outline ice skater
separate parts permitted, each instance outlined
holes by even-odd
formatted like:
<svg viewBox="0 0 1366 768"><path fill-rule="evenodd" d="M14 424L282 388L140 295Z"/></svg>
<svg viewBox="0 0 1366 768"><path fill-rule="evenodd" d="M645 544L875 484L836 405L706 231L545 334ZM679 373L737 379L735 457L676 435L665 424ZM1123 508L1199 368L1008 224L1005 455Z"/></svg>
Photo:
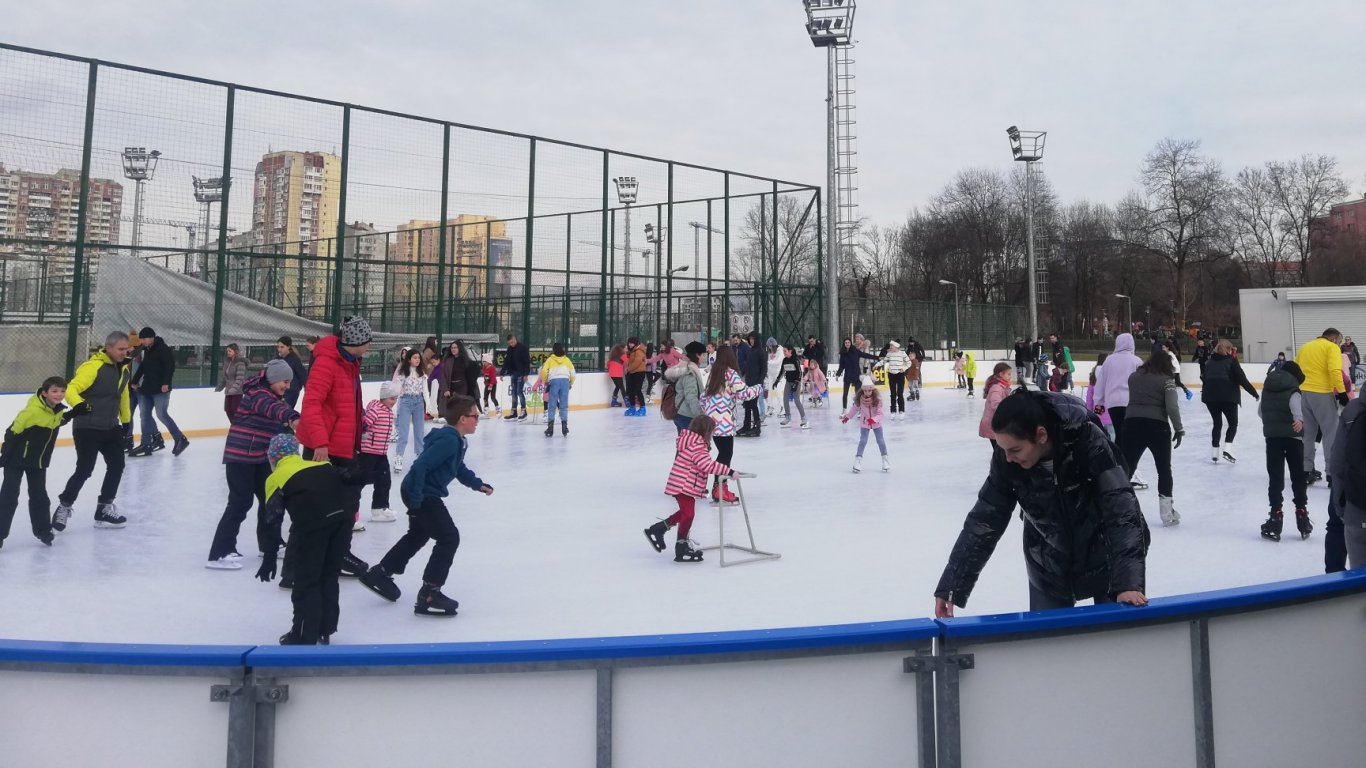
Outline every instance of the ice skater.
<svg viewBox="0 0 1366 768"><path fill-rule="evenodd" d="M569 392L575 382L576 373L573 361L567 356L564 344L556 342L552 348L552 354L546 358L539 370L539 381L545 385L546 395L546 437L553 437L555 416L558 408L562 436L568 436L568 406Z"/></svg>
<svg viewBox="0 0 1366 768"><path fill-rule="evenodd" d="M420 455L425 428L426 405L425 400L428 379L424 371L423 352L410 350L401 360L391 380L399 386L399 396L396 408L396 420L397 442L392 470L396 474L401 472L410 432L415 456Z"/></svg>
<svg viewBox="0 0 1366 768"><path fill-rule="evenodd" d="M983 389L984 410L979 422L979 436L989 440L993 449L997 447L995 435L991 428L991 421L1000 402L1010 393L1011 383L1011 364L1003 362L994 365L993 374L985 383Z"/></svg>
<svg viewBox="0 0 1366 768"><path fill-rule="evenodd" d="M1159 349L1129 377L1129 400L1124 419L1124 431L1120 447L1131 477L1144 451L1151 453L1157 469L1160 517L1164 526L1174 526L1180 523L1180 514L1174 507L1171 452L1180 446L1184 434L1170 357L1165 350Z"/></svg>
<svg viewBox="0 0 1366 768"><path fill-rule="evenodd" d="M1238 429L1238 410L1241 404L1241 389L1257 400L1259 395L1248 379L1235 356L1232 343L1226 339L1219 339L1203 370L1203 384L1201 398L1212 418L1211 449L1211 463L1217 463L1222 459L1230 463L1237 463L1233 445ZM1223 445L1220 441L1225 419L1228 426L1223 435Z"/></svg>
<svg viewBox="0 0 1366 768"><path fill-rule="evenodd" d="M328 645L339 626L339 575L350 544L351 517L345 509L345 483L338 469L329 463L305 460L298 455L301 446L295 436L286 433L274 436L267 447L267 457L273 469L266 481L267 511L262 525L258 530L258 543L264 556L256 577L267 584L275 577L283 517L287 511L291 522L286 557L293 571L293 618L290 630L279 638L280 645Z"/></svg>
<svg viewBox="0 0 1366 768"><path fill-rule="evenodd" d="M607 360L607 373L613 384L613 390L611 394L610 408L622 407L626 400L626 391L624 387L625 367L625 344L616 344L609 353Z"/></svg>
<svg viewBox="0 0 1366 768"><path fill-rule="evenodd" d="M0 465L3 469L3 482L0 486L0 546L8 536L17 507L21 483L27 478L30 522L33 535L49 547L54 541L50 516L50 501L46 488L46 470L50 463L57 434L61 427L73 419L90 414L91 406L86 402L69 409L62 403L66 393L66 380L60 377L46 378L5 433L0 448Z"/></svg>
<svg viewBox="0 0 1366 768"><path fill-rule="evenodd" d="M734 471L726 464L711 458L710 451L715 422L707 415L698 415L691 420L687 429L680 431L676 440L676 452L664 492L675 498L679 508L673 515L646 528L643 532L656 552L663 552L667 547L664 537L670 527L678 526L676 546L674 562L702 562L703 554L688 537L695 514L696 500L705 497L708 476L733 477Z"/></svg>
<svg viewBox="0 0 1366 768"><path fill-rule="evenodd" d="M129 456L148 456L165 447L163 438L156 424L157 419L167 428L173 439L172 455L179 456L190 443L168 412L176 363L174 353L166 342L150 327L144 327L137 333L143 350L143 360L130 382L130 387L137 392L141 411L141 444L129 452Z"/></svg>
<svg viewBox="0 0 1366 768"><path fill-rule="evenodd" d="M401 394L401 386L391 381L386 381L381 386L379 397L369 403L361 418L364 428L356 464L357 481L362 487L362 495L364 485L373 484L369 522L378 523L396 522L396 514L390 510L391 474L387 452L390 437L394 427L394 408ZM352 532L361 532L366 529L357 509Z"/></svg>
<svg viewBox="0 0 1366 768"><path fill-rule="evenodd" d="M956 382L955 388L960 389L966 389L967 386L965 374L966 364L963 351L958 351L954 353L953 373L955 374Z"/></svg>
<svg viewBox="0 0 1366 768"><path fill-rule="evenodd" d="M911 367L911 359L901 348L898 341L892 340L888 345L887 351L879 364L884 367L887 373L889 388L889 410L891 414L891 419L904 418L905 400L904 390L906 373Z"/></svg>
<svg viewBox="0 0 1366 768"><path fill-rule="evenodd" d="M977 364L972 352L963 352L964 360L963 375L966 381L967 395L968 398L975 398L974 381L976 377L977 369Z"/></svg>
<svg viewBox="0 0 1366 768"><path fill-rule="evenodd" d="M494 490L465 465L464 459L468 451L468 437L476 432L480 419L477 403L473 398L461 396L450 402L448 424L427 434L422 454L415 460L401 486L401 497L407 509L409 529L385 555L381 561L361 576L361 583L388 601L396 602L402 594L391 576L404 573L408 563L430 540L436 542L423 574L423 583L416 600L414 611L417 615L438 616L455 616L459 602L441 593L460 542L460 535L443 500L448 495L450 482L457 480L471 490L491 496Z"/></svg>
<svg viewBox="0 0 1366 768"><path fill-rule="evenodd" d="M800 429L810 429L801 399L800 382L802 378L804 365L801 356L794 347L785 347L772 386L772 390L777 390L781 382L783 384L782 399L783 419L778 426L785 428L791 425L791 407L794 402L800 418Z"/></svg>
<svg viewBox="0 0 1366 768"><path fill-rule="evenodd" d="M735 412L738 403L757 398L763 391L763 383L747 386L737 371L737 360L733 347L723 347L718 351L717 360L710 373L702 399L702 412L711 418L715 424L713 436L717 449L717 461L730 466L736 433ZM719 479L714 482L711 493L711 501L737 505L739 499L730 492L724 480Z"/></svg>
<svg viewBox="0 0 1366 768"><path fill-rule="evenodd" d="M116 330L106 336L103 348L94 352L89 359L79 367L67 386L66 399L73 407L88 401L92 412L72 425L76 454L76 467L59 496L52 520L52 529L59 532L65 529L80 491L93 472L97 459L103 457L106 469L95 508L94 523L97 528L123 528L128 520L117 512L115 503L125 465L123 446L125 426L131 424L129 397L129 369L124 363L130 348L127 334Z"/></svg>
<svg viewBox="0 0 1366 768"><path fill-rule="evenodd" d="M852 470L855 474L861 472L862 459L870 431L874 434L881 454L883 472L890 472L890 464L882 427L883 411L880 394L873 379L866 375L861 378L861 386L853 404L842 417L842 424L856 418L860 429L860 438Z"/></svg>
<svg viewBox="0 0 1366 768"><path fill-rule="evenodd" d="M813 359L809 359L805 361L807 367L806 380L808 388L807 394L811 399L812 408L822 407L824 403L824 398L827 391L827 380L820 361Z"/></svg>
<svg viewBox="0 0 1366 768"><path fill-rule="evenodd" d="M241 570L241 556L237 549L237 535L254 498L258 505L258 532L264 523L267 479L272 470L268 455L268 446L274 437L298 426L300 415L288 404L287 397L293 381L293 369L285 360L277 358L270 361L263 372L243 383L243 395L228 432L222 461L228 490L227 503L216 528L205 568L220 570Z"/></svg>
<svg viewBox="0 0 1366 768"><path fill-rule="evenodd" d="M501 417L501 407L497 398L497 386L498 378L497 369L493 366L490 354L484 354L482 361L482 372L484 381L483 398L484 411L487 418L490 414L495 418ZM491 401L493 408L492 412L488 409Z"/></svg>
<svg viewBox="0 0 1366 768"><path fill-rule="evenodd" d="M1272 541L1280 541L1283 522L1283 492L1285 483L1283 466L1288 465L1297 527L1302 539L1308 538L1313 529L1307 506L1307 483L1303 465L1303 421L1302 398L1298 389L1305 376L1296 362L1283 362L1282 366L1266 375L1258 412L1262 420L1268 476L1269 517L1260 529L1262 537Z"/></svg>
<svg viewBox="0 0 1366 768"><path fill-rule="evenodd" d="M242 387L248 377L246 360L242 356L237 344L233 343L226 346L223 366L220 372L220 380L214 391L224 393L224 411L230 423L236 413L238 404L242 398Z"/></svg>
<svg viewBox="0 0 1366 768"><path fill-rule="evenodd" d="M1095 401L1097 385L1097 372L1109 354L1102 351L1098 356L1096 363L1089 372L1089 381L1084 398L1085 405L1088 411L1097 412ZM1114 441L1115 435L1109 411L1101 409L1099 415L1102 426L1107 435Z"/></svg>

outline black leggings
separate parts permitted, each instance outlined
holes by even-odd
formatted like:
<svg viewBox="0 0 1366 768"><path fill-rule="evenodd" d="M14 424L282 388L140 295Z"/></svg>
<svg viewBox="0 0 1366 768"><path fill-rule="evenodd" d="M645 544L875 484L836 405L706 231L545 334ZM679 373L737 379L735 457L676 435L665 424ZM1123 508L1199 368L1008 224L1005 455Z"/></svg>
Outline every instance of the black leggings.
<svg viewBox="0 0 1366 768"><path fill-rule="evenodd" d="M716 462L730 466L733 457L734 437L714 435L713 440L717 448ZM716 484L722 483L722 478L716 477Z"/></svg>
<svg viewBox="0 0 1366 768"><path fill-rule="evenodd" d="M889 373L888 377L890 393L890 412L894 413L899 412L904 412L905 401L904 397L905 379L905 372L898 373Z"/></svg>
<svg viewBox="0 0 1366 768"><path fill-rule="evenodd" d="M1211 444L1217 448L1220 444L1220 435L1223 419L1227 418L1228 426L1224 438L1224 442L1233 443L1237 432L1238 422L1238 405L1234 403L1213 403L1205 402L1206 407L1210 414L1213 422Z"/></svg>
<svg viewBox="0 0 1366 768"><path fill-rule="evenodd" d="M626 392L623 383L623 377L611 377L611 381L613 382L613 391L611 397L616 400L619 392L624 401L626 398Z"/></svg>
<svg viewBox="0 0 1366 768"><path fill-rule="evenodd" d="M483 395L483 403L486 409L491 402L496 409L500 407L497 397L496 390L496 384L492 386L485 383Z"/></svg>
<svg viewBox="0 0 1366 768"><path fill-rule="evenodd" d="M1131 479L1138 462L1145 450L1152 453L1158 476L1158 491L1160 496L1172 497L1173 483L1171 468L1171 430L1168 422L1147 418L1136 418L1125 422L1121 448Z"/></svg>
<svg viewBox="0 0 1366 768"><path fill-rule="evenodd" d="M850 381L846 380L844 383L843 400L843 407L846 411L848 408L849 393L852 388L857 396L861 385L858 381Z"/></svg>
<svg viewBox="0 0 1366 768"><path fill-rule="evenodd" d="M636 406L644 406L645 402L642 392L642 388L646 373L640 372L628 373L626 377L627 390L627 402Z"/></svg>
<svg viewBox="0 0 1366 768"><path fill-rule="evenodd" d="M1114 433L1114 444L1122 449L1124 418L1127 406L1107 408L1107 411L1111 417L1111 423Z"/></svg>
<svg viewBox="0 0 1366 768"><path fill-rule="evenodd" d="M1284 466L1288 465L1291 480L1292 500L1297 508L1307 507L1307 486L1303 462L1303 445L1301 439L1290 437L1267 437L1265 446L1267 471L1269 479L1268 494L1271 507L1278 509L1282 507L1285 482Z"/></svg>

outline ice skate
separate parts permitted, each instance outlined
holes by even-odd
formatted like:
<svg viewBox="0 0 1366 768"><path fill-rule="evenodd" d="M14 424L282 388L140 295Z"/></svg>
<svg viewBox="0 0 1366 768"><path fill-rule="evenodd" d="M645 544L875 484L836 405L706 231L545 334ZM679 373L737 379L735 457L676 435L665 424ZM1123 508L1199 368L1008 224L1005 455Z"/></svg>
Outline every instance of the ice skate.
<svg viewBox="0 0 1366 768"><path fill-rule="evenodd" d="M561 421L561 432L562 436L568 436L568 427L566 421Z"/></svg>
<svg viewBox="0 0 1366 768"><path fill-rule="evenodd" d="M521 413L518 417L518 421L525 421L530 417L527 411L524 407Z"/></svg>
<svg viewBox="0 0 1366 768"><path fill-rule="evenodd" d="M1146 481L1139 472L1135 471L1131 478L1131 487L1136 490L1145 490L1149 487Z"/></svg>
<svg viewBox="0 0 1366 768"><path fill-rule="evenodd" d="M620 407L620 401L615 397L613 397L610 402L610 406L608 407L615 408Z"/></svg>
<svg viewBox="0 0 1366 768"><path fill-rule="evenodd" d="M1223 447L1222 452L1222 456L1228 463L1236 463L1237 459L1233 451L1233 447L1231 443L1226 443Z"/></svg>
<svg viewBox="0 0 1366 768"><path fill-rule="evenodd" d="M553 422L548 422L546 429L544 433L546 437L553 437L554 431L554 427Z"/></svg>
<svg viewBox="0 0 1366 768"><path fill-rule="evenodd" d="M127 521L125 517L118 514L115 506L112 502L97 504L94 520L94 526L97 528L121 528L125 526Z"/></svg>
<svg viewBox="0 0 1366 768"><path fill-rule="evenodd" d="M305 645L294 632L291 630L280 636L278 641L280 645L284 646L297 645Z"/></svg>
<svg viewBox="0 0 1366 768"><path fill-rule="evenodd" d="M791 424L791 419L785 419L779 423L779 428L788 428Z"/></svg>
<svg viewBox="0 0 1366 768"><path fill-rule="evenodd" d="M131 450L127 454L128 457L141 457L150 456L155 450L151 442L143 442Z"/></svg>
<svg viewBox="0 0 1366 768"><path fill-rule="evenodd" d="M37 537L40 542L47 546L52 546L54 542L54 535L50 532L45 532Z"/></svg>
<svg viewBox="0 0 1366 768"><path fill-rule="evenodd" d="M241 560L233 559L229 556L225 556L214 560L207 561L205 565L206 569L219 570L242 570Z"/></svg>
<svg viewBox="0 0 1366 768"><path fill-rule="evenodd" d="M889 472L891 467L890 462L888 456L884 455L881 458L882 471Z"/></svg>
<svg viewBox="0 0 1366 768"><path fill-rule="evenodd" d="M686 539L680 539L675 546L675 562L702 562L703 558L703 553L692 546L692 542Z"/></svg>
<svg viewBox="0 0 1366 768"><path fill-rule="evenodd" d="M1213 446L1211 450L1211 459L1212 463L1218 463L1221 455L1221 451L1220 446Z"/></svg>
<svg viewBox="0 0 1366 768"><path fill-rule="evenodd" d="M364 522L358 518L353 522L352 532L355 533L364 532L366 529Z"/></svg>
<svg viewBox="0 0 1366 768"><path fill-rule="evenodd" d="M1283 513L1281 508L1277 507L1272 509L1269 514L1268 519L1261 525L1260 530L1262 537L1271 541L1279 542L1281 538L1282 527L1283 523Z"/></svg>
<svg viewBox="0 0 1366 768"><path fill-rule="evenodd" d="M735 505L739 504L739 498L730 491L727 484L723 483L721 485L721 501L728 505Z"/></svg>
<svg viewBox="0 0 1366 768"><path fill-rule="evenodd" d="M158 432L152 434L151 447L153 452L162 450L166 447L165 444L164 439L161 434Z"/></svg>
<svg viewBox="0 0 1366 768"><path fill-rule="evenodd" d="M1306 484L1313 484L1323 479L1322 473L1311 468L1305 471Z"/></svg>
<svg viewBox="0 0 1366 768"><path fill-rule="evenodd" d="M180 438L175 439L172 451L172 456L179 456L188 447L189 443L188 439L182 435Z"/></svg>
<svg viewBox="0 0 1366 768"><path fill-rule="evenodd" d="M370 513L370 522L375 523L391 523L397 521L397 514L386 508L372 509Z"/></svg>
<svg viewBox="0 0 1366 768"><path fill-rule="evenodd" d="M51 526L53 530L60 532L64 530L71 515L73 510L69 505L59 503L55 509L52 517Z"/></svg>
<svg viewBox="0 0 1366 768"><path fill-rule="evenodd" d="M1180 522L1180 514L1174 509L1172 497L1159 496L1160 517L1164 526L1169 527L1178 525Z"/></svg>
<svg viewBox="0 0 1366 768"><path fill-rule="evenodd" d="M1297 507L1295 512L1296 516L1296 526L1302 540L1307 539L1311 534L1313 530L1313 525L1309 517L1309 513L1307 509L1303 507Z"/></svg>
<svg viewBox="0 0 1366 768"><path fill-rule="evenodd" d="M664 538L669 526L666 522L661 521L643 530L644 534L656 552L663 552L667 547Z"/></svg>
<svg viewBox="0 0 1366 768"><path fill-rule="evenodd" d="M456 615L458 607L458 601L445 596L437 586L424 584L420 591L415 604L414 613L418 615L441 616L451 617Z"/></svg>
<svg viewBox="0 0 1366 768"><path fill-rule="evenodd" d="M860 473L861 471L862 460L863 456L856 456L852 469L853 473Z"/></svg>
<svg viewBox="0 0 1366 768"><path fill-rule="evenodd" d="M359 580L361 584L384 599L395 602L401 597L401 591L391 577L384 571L382 567L377 565L369 569L360 576Z"/></svg>
<svg viewBox="0 0 1366 768"><path fill-rule="evenodd" d="M806 421L802 421L800 424L800 429L806 430L810 430L810 424Z"/></svg>
<svg viewBox="0 0 1366 768"><path fill-rule="evenodd" d="M518 417L516 408L511 408L507 416L503 417L504 420L511 421L516 420Z"/></svg>
<svg viewBox="0 0 1366 768"><path fill-rule="evenodd" d="M339 576L357 578L366 573L369 569L369 564L348 551L343 557Z"/></svg>
<svg viewBox="0 0 1366 768"><path fill-rule="evenodd" d="M401 474L403 467L403 458L400 454L400 456L396 456L392 465L392 472L395 474Z"/></svg>

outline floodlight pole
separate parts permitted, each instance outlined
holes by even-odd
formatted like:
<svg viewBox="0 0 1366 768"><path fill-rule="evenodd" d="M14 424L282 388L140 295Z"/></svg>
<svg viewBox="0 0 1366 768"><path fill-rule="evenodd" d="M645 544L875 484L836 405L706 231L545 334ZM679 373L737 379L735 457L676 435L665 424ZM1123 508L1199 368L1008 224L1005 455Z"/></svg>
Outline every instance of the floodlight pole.
<svg viewBox="0 0 1366 768"><path fill-rule="evenodd" d="M836 105L835 95L836 79L836 46L826 46L827 54L827 160L826 251L825 287L827 310L826 345L839 345L839 243L837 237L838 195L836 174L837 162Z"/></svg>
<svg viewBox="0 0 1366 768"><path fill-rule="evenodd" d="M1014 160L1026 163L1026 200L1028 291L1030 323L1030 342L1039 338L1037 289L1037 275L1034 244L1034 213L1035 205L1034 182L1034 164L1042 158L1047 135L1047 131L1023 131L1012 125L1007 130Z"/></svg>

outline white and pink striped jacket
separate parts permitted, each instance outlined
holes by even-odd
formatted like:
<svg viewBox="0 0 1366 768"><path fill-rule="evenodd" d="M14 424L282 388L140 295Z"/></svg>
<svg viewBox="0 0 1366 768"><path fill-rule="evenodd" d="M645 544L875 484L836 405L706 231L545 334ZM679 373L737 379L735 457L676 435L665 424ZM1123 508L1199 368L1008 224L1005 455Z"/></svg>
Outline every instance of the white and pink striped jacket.
<svg viewBox="0 0 1366 768"><path fill-rule="evenodd" d="M706 478L711 475L728 475L730 470L728 466L712 459L704 439L691 430L685 429L679 435L677 441L677 450L664 491L669 495L686 495L698 498L704 497L706 490Z"/></svg>
<svg viewBox="0 0 1366 768"><path fill-rule="evenodd" d="M392 410L384 405L380 399L374 399L367 407L363 415L364 433L362 437L360 451L365 454L380 455L387 455L389 438L391 434L394 422L394 418Z"/></svg>
<svg viewBox="0 0 1366 768"><path fill-rule="evenodd" d="M762 383L747 388L742 378L732 368L725 371L726 384L720 393L713 395L703 395L702 400L703 412L714 420L716 426L712 435L719 437L733 436L736 431L734 420L734 411L736 404L760 396L765 388Z"/></svg>

